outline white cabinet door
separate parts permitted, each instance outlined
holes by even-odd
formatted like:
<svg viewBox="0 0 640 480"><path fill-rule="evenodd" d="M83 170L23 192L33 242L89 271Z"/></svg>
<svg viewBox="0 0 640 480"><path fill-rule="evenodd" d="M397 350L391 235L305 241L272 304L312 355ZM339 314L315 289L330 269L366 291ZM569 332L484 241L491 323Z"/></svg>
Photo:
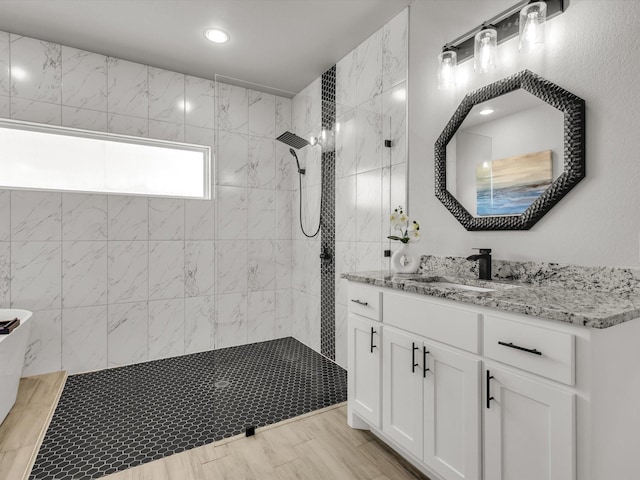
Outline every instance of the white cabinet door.
<svg viewBox="0 0 640 480"><path fill-rule="evenodd" d="M385 327L383 341L383 432L400 445L421 460L423 452L423 381L422 358L422 342L410 335L389 327Z"/></svg>
<svg viewBox="0 0 640 480"><path fill-rule="evenodd" d="M424 462L446 480L481 480L480 431L480 361L441 347L425 342L422 347L423 360L428 369L424 373Z"/></svg>
<svg viewBox="0 0 640 480"><path fill-rule="evenodd" d="M348 319L348 347L349 357L348 394L349 408L360 417L371 425L380 428L380 420L381 414L380 407L381 395L380 391L381 327L380 323L368 320L350 313Z"/></svg>
<svg viewBox="0 0 640 480"><path fill-rule="evenodd" d="M510 373L499 368L490 367L485 373L485 396L483 404L485 424L484 440L485 462L485 478L492 480L575 480L575 395L557 388Z"/></svg>

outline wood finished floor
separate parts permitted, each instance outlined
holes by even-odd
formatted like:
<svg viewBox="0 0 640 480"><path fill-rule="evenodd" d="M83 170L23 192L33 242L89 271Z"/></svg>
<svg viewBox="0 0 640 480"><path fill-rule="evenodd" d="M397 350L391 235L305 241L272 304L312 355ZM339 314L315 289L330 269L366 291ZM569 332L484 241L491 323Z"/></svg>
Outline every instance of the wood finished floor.
<svg viewBox="0 0 640 480"><path fill-rule="evenodd" d="M55 373L23 378L20 381L16 402L4 421L0 426L0 480L19 480L28 478L30 472L41 444L62 392L66 378L66 372L55 372Z"/></svg>
<svg viewBox="0 0 640 480"><path fill-rule="evenodd" d="M428 479L416 471L369 432L351 429L346 422L346 403L259 429L254 437L235 437L191 450L107 476L102 480L308 480L403 480Z"/></svg>

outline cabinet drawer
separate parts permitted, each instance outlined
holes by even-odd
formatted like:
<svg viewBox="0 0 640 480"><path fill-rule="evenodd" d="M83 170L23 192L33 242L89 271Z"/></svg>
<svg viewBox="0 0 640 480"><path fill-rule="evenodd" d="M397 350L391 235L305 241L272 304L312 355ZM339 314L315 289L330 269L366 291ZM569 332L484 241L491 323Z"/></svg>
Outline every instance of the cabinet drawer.
<svg viewBox="0 0 640 480"><path fill-rule="evenodd" d="M382 293L379 288L350 282L349 284L348 297L349 302L348 307L350 312L378 321L380 320L380 306Z"/></svg>
<svg viewBox="0 0 640 480"><path fill-rule="evenodd" d="M575 382L574 370L575 348L575 337L571 334L544 328L490 315L485 315L484 328L484 356L542 376L573 386Z"/></svg>
<svg viewBox="0 0 640 480"><path fill-rule="evenodd" d="M383 322L422 336L475 353L479 353L479 346L480 314L471 310L460 308L405 295L389 294L385 292L383 302Z"/></svg>

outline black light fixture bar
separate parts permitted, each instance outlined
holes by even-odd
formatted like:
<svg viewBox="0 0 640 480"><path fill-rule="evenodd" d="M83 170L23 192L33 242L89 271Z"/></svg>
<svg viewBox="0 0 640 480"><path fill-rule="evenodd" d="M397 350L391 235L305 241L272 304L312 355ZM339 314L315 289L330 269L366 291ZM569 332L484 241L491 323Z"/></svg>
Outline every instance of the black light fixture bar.
<svg viewBox="0 0 640 480"><path fill-rule="evenodd" d="M496 29L497 33L497 43L499 44L512 38L519 34L519 14L521 9L528 4L533 2L529 0L524 0L506 10L454 40L444 45L443 50L455 50L457 54L457 64L474 57L474 36L485 27L491 27ZM566 7L565 0L544 0L547 5L547 20L556 16L564 12Z"/></svg>

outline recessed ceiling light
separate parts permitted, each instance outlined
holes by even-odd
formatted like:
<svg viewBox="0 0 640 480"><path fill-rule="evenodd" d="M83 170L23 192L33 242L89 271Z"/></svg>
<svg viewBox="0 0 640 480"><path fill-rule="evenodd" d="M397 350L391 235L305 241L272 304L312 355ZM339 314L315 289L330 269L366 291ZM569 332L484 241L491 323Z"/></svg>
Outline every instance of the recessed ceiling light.
<svg viewBox="0 0 640 480"><path fill-rule="evenodd" d="M229 41L230 37L226 32L220 29L216 28L212 28L204 31L204 34L207 39L212 42L221 44Z"/></svg>
<svg viewBox="0 0 640 480"><path fill-rule="evenodd" d="M495 111L492 109L485 109L481 111L478 113L481 115L489 115L493 113Z"/></svg>

